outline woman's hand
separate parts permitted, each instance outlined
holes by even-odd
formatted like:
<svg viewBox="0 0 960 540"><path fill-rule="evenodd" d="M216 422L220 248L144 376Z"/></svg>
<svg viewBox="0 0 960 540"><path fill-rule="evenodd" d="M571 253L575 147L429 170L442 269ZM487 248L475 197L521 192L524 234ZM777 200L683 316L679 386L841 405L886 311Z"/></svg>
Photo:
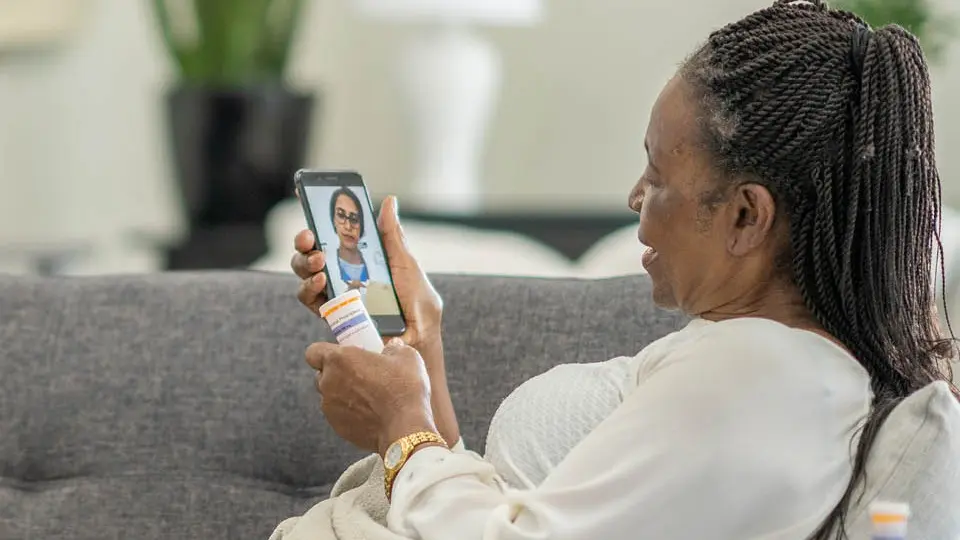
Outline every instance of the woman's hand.
<svg viewBox="0 0 960 540"><path fill-rule="evenodd" d="M294 242L296 252L291 261L291 267L296 275L302 280L299 288L297 298L312 312L319 317L319 308L327 301L326 292L327 277L323 270L326 265L325 253L315 249L315 238L310 230L304 230L296 235Z"/></svg>
<svg viewBox="0 0 960 540"><path fill-rule="evenodd" d="M452 445L459 440L460 434L455 412L447 383L441 334L442 300L407 246L403 231L400 225L396 198L390 197L384 201L378 219L378 226L397 294L406 321L406 330L400 339L420 353L426 366L432 388L433 414L442 436ZM294 272L303 280L298 294L299 300L317 315L320 306L327 301L325 292L326 277L323 271L326 261L323 252L314 250L315 240L309 229L299 233L295 239L296 252L291 262Z"/></svg>
<svg viewBox="0 0 960 540"><path fill-rule="evenodd" d="M354 347L345 347L324 342L312 344L306 351L306 362L316 370L316 385L322 399L322 411L335 432L344 439L362 449L383 454L391 443L404 436L421 431L437 431L431 411L430 383L423 360L418 352L398 339L392 339L387 345L382 355Z"/></svg>
<svg viewBox="0 0 960 540"><path fill-rule="evenodd" d="M421 351L436 347L439 343L442 312L442 301L406 244L405 238L399 221L396 197L389 197L383 203L378 219L378 226L396 291L406 322L406 330L402 337L403 341ZM313 234L308 230L303 230L295 238L295 253L291 262L292 270L303 280L297 298L317 315L320 306L328 300L325 293L326 277L322 270L326 264L324 253L314 249L315 241Z"/></svg>

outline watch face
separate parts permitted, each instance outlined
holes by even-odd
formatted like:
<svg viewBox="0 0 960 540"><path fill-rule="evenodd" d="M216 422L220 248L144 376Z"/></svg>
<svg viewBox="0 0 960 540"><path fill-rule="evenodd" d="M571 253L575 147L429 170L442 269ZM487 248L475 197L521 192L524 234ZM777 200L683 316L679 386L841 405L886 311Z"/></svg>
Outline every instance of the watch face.
<svg viewBox="0 0 960 540"><path fill-rule="evenodd" d="M384 458L384 464L386 468L394 468L399 464L402 457L402 446L398 443L393 443L388 449Z"/></svg>

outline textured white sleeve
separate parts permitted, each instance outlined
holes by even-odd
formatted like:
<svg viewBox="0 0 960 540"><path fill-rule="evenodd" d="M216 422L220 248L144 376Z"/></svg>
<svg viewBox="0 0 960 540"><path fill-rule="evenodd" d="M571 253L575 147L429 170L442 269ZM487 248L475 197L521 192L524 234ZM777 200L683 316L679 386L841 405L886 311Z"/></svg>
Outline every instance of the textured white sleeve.
<svg viewBox="0 0 960 540"><path fill-rule="evenodd" d="M739 334L733 339L699 340L673 351L618 409L579 444L535 490L505 488L492 465L473 454L461 454L434 447L414 453L397 477L388 518L389 527L399 534L421 540L630 539L696 538L730 539L807 537L840 497L850 475L849 438L845 435L865 409L863 389L841 384L825 393L817 378L829 381L832 373L799 374L805 357L820 351L805 351L783 345L765 347Z"/></svg>
<svg viewBox="0 0 960 540"><path fill-rule="evenodd" d="M466 447L461 436L454 445L450 447L451 451L455 453L464 453L469 452Z"/></svg>

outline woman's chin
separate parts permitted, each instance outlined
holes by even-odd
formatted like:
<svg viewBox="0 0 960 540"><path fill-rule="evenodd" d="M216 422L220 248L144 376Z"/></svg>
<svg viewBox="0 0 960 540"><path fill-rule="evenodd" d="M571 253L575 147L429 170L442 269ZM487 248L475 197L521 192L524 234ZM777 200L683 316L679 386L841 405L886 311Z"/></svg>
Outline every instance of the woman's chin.
<svg viewBox="0 0 960 540"><path fill-rule="evenodd" d="M648 276L651 282L651 294L654 304L661 308L671 310L678 309L679 304L671 286L663 281L649 274Z"/></svg>

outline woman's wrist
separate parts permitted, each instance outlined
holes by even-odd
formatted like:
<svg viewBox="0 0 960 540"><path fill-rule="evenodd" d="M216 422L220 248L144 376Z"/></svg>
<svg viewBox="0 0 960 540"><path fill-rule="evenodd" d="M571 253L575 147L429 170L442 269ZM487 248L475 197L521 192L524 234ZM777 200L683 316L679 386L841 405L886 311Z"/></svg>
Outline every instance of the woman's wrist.
<svg viewBox="0 0 960 540"><path fill-rule="evenodd" d="M423 350L428 350L436 347L439 342L441 342L442 326L441 312L428 309L429 315L423 315L418 318L415 327L416 331L414 334L416 340L407 344L418 350L423 354Z"/></svg>
<svg viewBox="0 0 960 540"><path fill-rule="evenodd" d="M441 436L452 446L461 437L455 411L450 394L446 376L443 345L441 336L438 331L433 337L423 343L418 350L424 360L426 368L431 384L431 405L435 423L439 428Z"/></svg>
<svg viewBox="0 0 960 540"><path fill-rule="evenodd" d="M407 410L400 410L397 415L385 424L378 437L378 453L383 457L390 445L404 437L419 432L430 432L442 435L436 426L431 415L425 411ZM448 441L448 445L453 444Z"/></svg>
<svg viewBox="0 0 960 540"><path fill-rule="evenodd" d="M444 359L443 346L441 332L438 330L427 333L419 338L416 344L411 344L421 355L429 372L435 366L442 367Z"/></svg>

